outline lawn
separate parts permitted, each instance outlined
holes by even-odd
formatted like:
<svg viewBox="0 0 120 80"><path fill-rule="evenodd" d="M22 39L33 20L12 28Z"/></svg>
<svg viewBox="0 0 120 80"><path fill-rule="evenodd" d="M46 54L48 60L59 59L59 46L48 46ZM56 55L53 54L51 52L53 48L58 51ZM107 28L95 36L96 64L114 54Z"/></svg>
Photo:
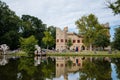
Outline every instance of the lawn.
<svg viewBox="0 0 120 80"><path fill-rule="evenodd" d="M45 55L50 56L86 56L90 57L88 56L92 57L90 56L95 57L106 57L104 56L111 57L116 57L120 58L120 51L114 52L113 50L112 53L110 53L107 51L96 51L96 53L93 51L83 51L81 52L47 52L47 54ZM25 52L21 51L17 53L13 53L12 55L17 56L28 56Z"/></svg>
<svg viewBox="0 0 120 80"><path fill-rule="evenodd" d="M47 56L96 56L101 57L99 56L103 57L105 56L112 57L119 57L120 59L120 51L110 53L107 51L96 51L96 53L93 51L84 51L82 52L59 52L51 53L47 53Z"/></svg>

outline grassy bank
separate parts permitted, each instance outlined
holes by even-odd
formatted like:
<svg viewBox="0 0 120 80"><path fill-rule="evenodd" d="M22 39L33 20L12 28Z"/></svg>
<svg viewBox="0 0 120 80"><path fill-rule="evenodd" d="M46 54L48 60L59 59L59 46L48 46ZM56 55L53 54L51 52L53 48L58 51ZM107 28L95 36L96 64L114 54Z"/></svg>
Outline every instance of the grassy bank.
<svg viewBox="0 0 120 80"><path fill-rule="evenodd" d="M28 56L27 53L23 52L24 51L20 51L16 53L12 53L9 55L18 56Z"/></svg>
<svg viewBox="0 0 120 80"><path fill-rule="evenodd" d="M119 57L120 59L120 52L115 53L115 52L110 53L112 54L108 53L108 51L97 51L96 54L92 51L91 52L89 51L85 51L83 52L76 52L78 53L74 52L66 52L62 53L64 52L58 53L60 52L52 53L47 53L47 56L91 56L89 57L93 56L94 58L94 56L99 57L101 56L102 57L106 56L111 57Z"/></svg>
<svg viewBox="0 0 120 80"><path fill-rule="evenodd" d="M104 56L111 57L116 57L120 58L120 51L114 52L111 53L111 54L107 51L97 51L95 55L95 52L91 51L92 52L88 51L84 51L82 52L50 52L52 53L48 52L47 53L46 55L49 56L86 56L90 57L88 56L93 57L106 57ZM12 53L11 55L16 56L28 56L27 53L26 53L22 51L16 53Z"/></svg>

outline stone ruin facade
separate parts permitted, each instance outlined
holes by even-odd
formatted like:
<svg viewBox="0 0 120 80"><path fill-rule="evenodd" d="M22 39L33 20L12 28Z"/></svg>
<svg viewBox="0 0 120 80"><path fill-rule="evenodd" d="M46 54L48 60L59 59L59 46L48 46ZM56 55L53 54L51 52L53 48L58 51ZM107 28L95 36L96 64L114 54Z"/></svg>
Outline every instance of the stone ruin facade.
<svg viewBox="0 0 120 80"><path fill-rule="evenodd" d="M64 28L62 31L60 28L56 28L56 50L59 51L66 50L68 48L66 44L68 40L68 39L72 39L71 40L73 44L70 48L70 50L76 50L77 47L78 49L78 51L85 50L89 49L86 47L85 46L83 42L83 36L77 34L73 32L68 32L68 27L64 27ZM104 29L108 29L107 33L106 31L107 35L111 36L110 35L110 31L109 33L110 26L109 28L109 23L105 23L107 24L101 24L106 28Z"/></svg>
<svg viewBox="0 0 120 80"><path fill-rule="evenodd" d="M73 44L70 48L70 50L75 50L77 47L79 52L80 50L85 49L85 47L83 43L83 37L73 32L68 32L68 27L65 27L62 31L60 28L56 28L56 50L60 51L65 50L67 49L67 45L66 44L68 40L68 39L72 39L71 40Z"/></svg>

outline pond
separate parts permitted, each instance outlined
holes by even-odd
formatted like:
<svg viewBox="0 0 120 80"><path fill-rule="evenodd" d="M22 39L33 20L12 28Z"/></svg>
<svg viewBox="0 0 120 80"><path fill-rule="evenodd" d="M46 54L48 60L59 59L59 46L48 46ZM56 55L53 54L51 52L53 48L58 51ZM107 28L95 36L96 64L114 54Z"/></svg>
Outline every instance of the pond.
<svg viewBox="0 0 120 80"><path fill-rule="evenodd" d="M120 58L116 58L102 57L66 57L38 57L40 56L32 57L18 57L3 55L4 56L0 56L0 80L120 80Z"/></svg>

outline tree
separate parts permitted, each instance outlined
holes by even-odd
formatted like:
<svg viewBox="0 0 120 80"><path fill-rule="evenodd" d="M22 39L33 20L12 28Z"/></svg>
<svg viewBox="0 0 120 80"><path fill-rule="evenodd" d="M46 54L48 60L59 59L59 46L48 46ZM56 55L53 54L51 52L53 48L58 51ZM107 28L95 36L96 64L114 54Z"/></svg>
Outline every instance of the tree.
<svg viewBox="0 0 120 80"><path fill-rule="evenodd" d="M110 40L109 40L108 36L105 35L105 34L99 33L101 34L98 34L95 40L95 46L100 47L104 48L102 49L104 50L105 46L106 47L110 44Z"/></svg>
<svg viewBox="0 0 120 80"><path fill-rule="evenodd" d="M20 45L21 49L27 53L27 54L31 56L32 55L34 54L35 46L37 44L38 40L36 39L35 38L33 35L27 38L23 38L21 37L19 41L20 41Z"/></svg>
<svg viewBox="0 0 120 80"><path fill-rule="evenodd" d="M113 14L120 14L120 0L116 0L116 1L112 3L110 2L108 2L108 8L113 9L111 10L115 13Z"/></svg>
<svg viewBox="0 0 120 80"><path fill-rule="evenodd" d="M19 29L21 25L21 21L19 17L14 13L16 12L11 11L7 5L6 4L6 3L0 1L0 44L7 44L10 48L11 49L17 49L19 46L19 40L20 36L19 33Z"/></svg>
<svg viewBox="0 0 120 80"><path fill-rule="evenodd" d="M44 35L45 35L42 39L43 42L47 47L48 50L49 46L54 45L55 41L56 40L52 37L54 36L51 36L50 32L46 31L45 30Z"/></svg>
<svg viewBox="0 0 120 80"><path fill-rule="evenodd" d="M44 35L44 31L46 31L46 24L42 24L44 23L39 19L36 17L28 15L22 15L22 19L21 17L22 21L21 33L24 38L26 38L32 35L34 35L37 40L38 40L38 43L41 47L42 45L42 39Z"/></svg>
<svg viewBox="0 0 120 80"><path fill-rule="evenodd" d="M52 26L50 26L46 29L51 33L51 35L54 39L55 41L56 37L56 27ZM55 48L56 44L57 43L54 43L53 46L50 46Z"/></svg>
<svg viewBox="0 0 120 80"><path fill-rule="evenodd" d="M83 35L84 39L84 43L86 46L90 46L90 52L92 49L92 45L95 39L97 30L98 30L99 27L100 29L100 25L96 16L92 14L91 14L87 16L84 16L80 19L75 22L75 25L76 23L78 30L79 28L79 34Z"/></svg>
<svg viewBox="0 0 120 80"><path fill-rule="evenodd" d="M71 39L69 38L66 45L67 45L68 49L70 49L70 48L73 44Z"/></svg>
<svg viewBox="0 0 120 80"><path fill-rule="evenodd" d="M104 51L104 48L108 46L110 43L110 37L108 33L109 31L108 30L110 29L107 29L103 26L101 24L101 29L100 29L96 32L96 36L95 40L93 44L94 44L94 46L98 47L102 47Z"/></svg>
<svg viewBox="0 0 120 80"><path fill-rule="evenodd" d="M110 62L104 60L104 58L96 58L98 59L94 58L90 58L92 59L92 61L88 59L86 59L83 63L83 67L80 71L80 73L82 73L80 77L80 80L88 80L86 79L92 80L96 79L97 80L110 80L111 79L111 75L110 70L111 72L111 66Z"/></svg>
<svg viewBox="0 0 120 80"><path fill-rule="evenodd" d="M115 29L114 39L113 44L113 48L116 49L120 50L120 44L119 46L120 42L120 27L119 27Z"/></svg>

